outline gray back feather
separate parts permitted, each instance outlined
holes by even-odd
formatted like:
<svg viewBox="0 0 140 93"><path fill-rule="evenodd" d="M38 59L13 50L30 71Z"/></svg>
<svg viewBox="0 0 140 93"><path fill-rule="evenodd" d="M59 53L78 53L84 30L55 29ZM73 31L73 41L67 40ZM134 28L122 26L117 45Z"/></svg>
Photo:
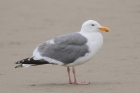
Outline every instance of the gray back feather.
<svg viewBox="0 0 140 93"><path fill-rule="evenodd" d="M49 57L56 60L63 62L64 64L68 64L73 62L80 57L82 57L87 53L89 52L88 47L86 44L87 40L85 37L78 33L73 33L69 34L57 37L53 39L55 44L47 42L43 43L42 45L38 46L38 50L41 55L41 56L48 57Z"/></svg>

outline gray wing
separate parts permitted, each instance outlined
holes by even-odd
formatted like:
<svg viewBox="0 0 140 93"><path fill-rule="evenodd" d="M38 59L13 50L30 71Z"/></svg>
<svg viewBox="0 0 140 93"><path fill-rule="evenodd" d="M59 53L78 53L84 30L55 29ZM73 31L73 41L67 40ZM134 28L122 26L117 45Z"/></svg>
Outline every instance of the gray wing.
<svg viewBox="0 0 140 93"><path fill-rule="evenodd" d="M68 64L73 62L80 57L86 56L84 55L89 52L88 47L86 44L87 43L87 39L85 37L78 33L72 33L70 34L69 34L57 37L53 39L53 42L55 43L46 42L39 46L38 47L38 52L42 55L40 56L47 57L63 62L64 64Z"/></svg>

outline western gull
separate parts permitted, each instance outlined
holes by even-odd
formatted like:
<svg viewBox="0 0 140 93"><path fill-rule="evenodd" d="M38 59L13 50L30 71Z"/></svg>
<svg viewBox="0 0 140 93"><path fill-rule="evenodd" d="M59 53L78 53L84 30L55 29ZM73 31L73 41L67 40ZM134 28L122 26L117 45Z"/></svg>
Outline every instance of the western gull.
<svg viewBox="0 0 140 93"><path fill-rule="evenodd" d="M109 32L109 28L102 26L96 21L92 20L88 20L82 24L81 30L80 32L76 32L59 36L47 41L40 45L36 47L36 48L33 52L33 56L19 61L14 64L20 64L15 67L16 68L21 67L38 66L36 65L50 64L59 65L67 67L67 70L69 79L69 83L71 84L82 85L86 85L90 83L82 82L78 82L76 78L75 66L88 62L99 50L103 44L103 37L101 33L99 31ZM72 67L72 71L74 76L74 82L72 82L70 75L70 67Z"/></svg>

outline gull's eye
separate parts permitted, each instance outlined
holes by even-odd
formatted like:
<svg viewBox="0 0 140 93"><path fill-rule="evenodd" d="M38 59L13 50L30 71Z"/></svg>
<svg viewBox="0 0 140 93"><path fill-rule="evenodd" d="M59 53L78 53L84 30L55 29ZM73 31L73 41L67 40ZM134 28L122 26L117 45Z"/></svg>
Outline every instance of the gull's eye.
<svg viewBox="0 0 140 93"><path fill-rule="evenodd" d="M94 24L91 25L94 26Z"/></svg>

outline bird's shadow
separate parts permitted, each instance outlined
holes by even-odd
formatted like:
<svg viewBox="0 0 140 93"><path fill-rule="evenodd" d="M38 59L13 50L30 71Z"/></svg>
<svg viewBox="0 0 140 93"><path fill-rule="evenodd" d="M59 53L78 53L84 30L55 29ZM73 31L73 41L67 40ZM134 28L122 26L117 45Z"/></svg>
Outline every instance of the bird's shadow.
<svg viewBox="0 0 140 93"><path fill-rule="evenodd" d="M113 85L118 85L122 83L118 82L114 81L115 82L112 81L108 82L110 81L106 81L102 82L90 82L90 84L86 85L77 85L66 83L50 83L36 84L32 84L28 86L36 87L40 87L38 86L43 87L50 86L51 88L51 86L55 87L59 87L63 86L61 87L66 86L100 86Z"/></svg>
<svg viewBox="0 0 140 93"><path fill-rule="evenodd" d="M38 84L38 86L63 86L67 85L71 85L73 84L65 83L46 83L42 84Z"/></svg>
<svg viewBox="0 0 140 93"><path fill-rule="evenodd" d="M54 87L59 87L63 86L61 87L66 86L71 86L75 84L63 83L44 83L42 84L32 84L28 86L37 87L37 86L44 87L49 86L49 87L53 86Z"/></svg>

